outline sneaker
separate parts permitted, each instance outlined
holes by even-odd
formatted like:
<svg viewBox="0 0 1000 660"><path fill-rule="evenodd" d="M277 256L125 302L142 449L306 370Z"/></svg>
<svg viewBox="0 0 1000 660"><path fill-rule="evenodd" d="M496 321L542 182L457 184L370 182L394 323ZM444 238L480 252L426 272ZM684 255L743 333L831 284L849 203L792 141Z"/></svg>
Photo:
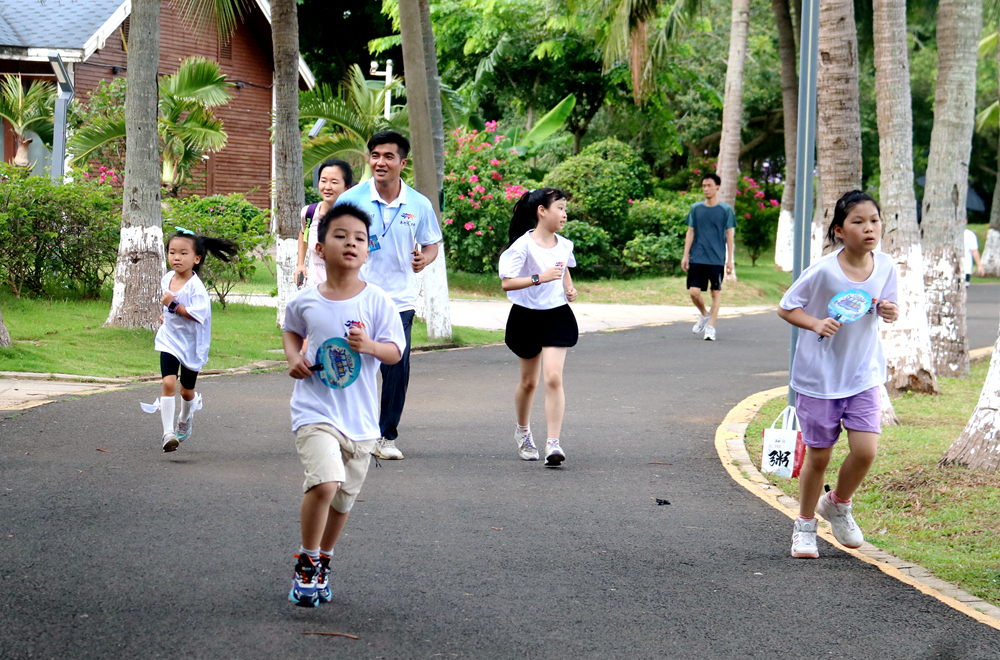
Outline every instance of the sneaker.
<svg viewBox="0 0 1000 660"><path fill-rule="evenodd" d="M177 438L179 442L183 442L190 437L193 426L193 416L195 411L201 409L202 397L200 392L195 394L195 399L193 400L189 416L187 420L178 419L177 424Z"/></svg>
<svg viewBox="0 0 1000 660"><path fill-rule="evenodd" d="M716 341L716 329L712 326L706 326L704 332L704 340L712 341Z"/></svg>
<svg viewBox="0 0 1000 660"><path fill-rule="evenodd" d="M811 520L804 520L800 518L796 518L794 524L791 551L791 556L797 558L817 558L819 557L816 539L817 521L815 518Z"/></svg>
<svg viewBox="0 0 1000 660"><path fill-rule="evenodd" d="M696 334L700 333L704 330L708 323L710 319L710 315L703 316L699 315L698 320L694 325L691 331Z"/></svg>
<svg viewBox="0 0 1000 660"><path fill-rule="evenodd" d="M375 456L384 460L402 460L404 457L400 450L395 445L395 441L383 438L376 443Z"/></svg>
<svg viewBox="0 0 1000 660"><path fill-rule="evenodd" d="M558 438L553 440L548 440L546 444L546 448L545 465L551 467L558 467L564 461L566 457L559 444Z"/></svg>
<svg viewBox="0 0 1000 660"><path fill-rule="evenodd" d="M539 453L537 448L533 443L533 439L530 430L523 432L515 431L515 439L518 444L518 452L521 459L527 461L537 461L539 458Z"/></svg>
<svg viewBox="0 0 1000 660"><path fill-rule="evenodd" d="M319 570L317 576L317 597L319 603L329 603L332 599L332 592L329 586L328 580L329 580L331 557L321 554Z"/></svg>
<svg viewBox="0 0 1000 660"><path fill-rule="evenodd" d="M837 504L832 499L833 491L823 494L817 505L816 510L830 525L834 536L839 543L848 548L860 548L864 541L864 535L854 520L852 514L852 506L848 504Z"/></svg>
<svg viewBox="0 0 1000 660"><path fill-rule="evenodd" d="M295 555L298 560L294 570L292 587L289 593L289 600L300 607L316 607L319 603L319 597L317 588L319 568L311 557L304 553Z"/></svg>
<svg viewBox="0 0 1000 660"><path fill-rule="evenodd" d="M173 452L178 448L179 444L178 438L174 432L168 432L163 435L162 447L164 452Z"/></svg>

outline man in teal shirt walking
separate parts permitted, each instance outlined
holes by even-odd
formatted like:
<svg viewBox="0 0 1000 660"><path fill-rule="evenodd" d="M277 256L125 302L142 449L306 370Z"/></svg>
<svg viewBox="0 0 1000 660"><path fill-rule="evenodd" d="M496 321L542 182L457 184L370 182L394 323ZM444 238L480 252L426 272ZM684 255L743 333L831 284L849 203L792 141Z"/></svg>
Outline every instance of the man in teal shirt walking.
<svg viewBox="0 0 1000 660"><path fill-rule="evenodd" d="M736 220L732 207L719 201L718 195L721 179L715 173L708 173L702 179L702 190L705 200L692 205L686 220L688 227L685 240L684 254L681 263L682 270L687 273L687 284L691 298L699 313L699 319L692 329L695 334L704 332L704 339L712 341L716 339L715 325L721 301L721 284L724 274L731 274L734 270L734 239ZM710 311L706 308L702 292L708 289L710 284L712 300Z"/></svg>

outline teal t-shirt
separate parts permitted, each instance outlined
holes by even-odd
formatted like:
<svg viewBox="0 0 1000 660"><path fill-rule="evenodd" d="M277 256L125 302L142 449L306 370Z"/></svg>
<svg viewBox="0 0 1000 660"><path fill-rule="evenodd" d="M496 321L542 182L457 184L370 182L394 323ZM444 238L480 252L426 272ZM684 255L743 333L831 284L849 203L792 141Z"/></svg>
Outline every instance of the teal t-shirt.
<svg viewBox="0 0 1000 660"><path fill-rule="evenodd" d="M712 265L725 265L726 251L726 231L737 226L734 212L731 206L721 202L713 206L707 206L703 201L693 204L686 219L686 224L694 229L694 237L689 256L689 262L694 263Z"/></svg>

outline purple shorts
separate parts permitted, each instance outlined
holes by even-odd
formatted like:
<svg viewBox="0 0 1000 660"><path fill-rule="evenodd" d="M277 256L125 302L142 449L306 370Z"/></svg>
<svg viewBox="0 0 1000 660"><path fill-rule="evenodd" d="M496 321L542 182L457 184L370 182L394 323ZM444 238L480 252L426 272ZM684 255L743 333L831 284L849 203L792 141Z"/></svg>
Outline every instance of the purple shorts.
<svg viewBox="0 0 1000 660"><path fill-rule="evenodd" d="M881 434L881 403L878 386L849 397L840 399L820 399L797 393L795 403L803 441L806 446L817 448L828 448L833 446L841 435L841 421L844 429L862 432Z"/></svg>

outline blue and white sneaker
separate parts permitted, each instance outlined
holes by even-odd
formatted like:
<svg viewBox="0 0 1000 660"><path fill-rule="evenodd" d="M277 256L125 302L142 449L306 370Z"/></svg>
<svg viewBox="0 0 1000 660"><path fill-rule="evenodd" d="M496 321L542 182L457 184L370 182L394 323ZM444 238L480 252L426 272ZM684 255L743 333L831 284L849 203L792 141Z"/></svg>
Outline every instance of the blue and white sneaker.
<svg viewBox="0 0 1000 660"><path fill-rule="evenodd" d="M197 392L191 404L189 417L186 420L178 419L177 424L176 433L178 441L182 442L189 438L191 434L193 426L193 417L196 410L202 409L202 395Z"/></svg>
<svg viewBox="0 0 1000 660"><path fill-rule="evenodd" d="M317 588L319 568L314 560L306 553L295 555L298 560L294 570L292 587L289 593L289 600L300 607L316 607L319 603L319 597Z"/></svg>
<svg viewBox="0 0 1000 660"><path fill-rule="evenodd" d="M329 577L331 570L330 566L332 557L322 554L321 553L319 569L317 576L317 595L319 603L329 603L332 599L332 591L329 585Z"/></svg>

